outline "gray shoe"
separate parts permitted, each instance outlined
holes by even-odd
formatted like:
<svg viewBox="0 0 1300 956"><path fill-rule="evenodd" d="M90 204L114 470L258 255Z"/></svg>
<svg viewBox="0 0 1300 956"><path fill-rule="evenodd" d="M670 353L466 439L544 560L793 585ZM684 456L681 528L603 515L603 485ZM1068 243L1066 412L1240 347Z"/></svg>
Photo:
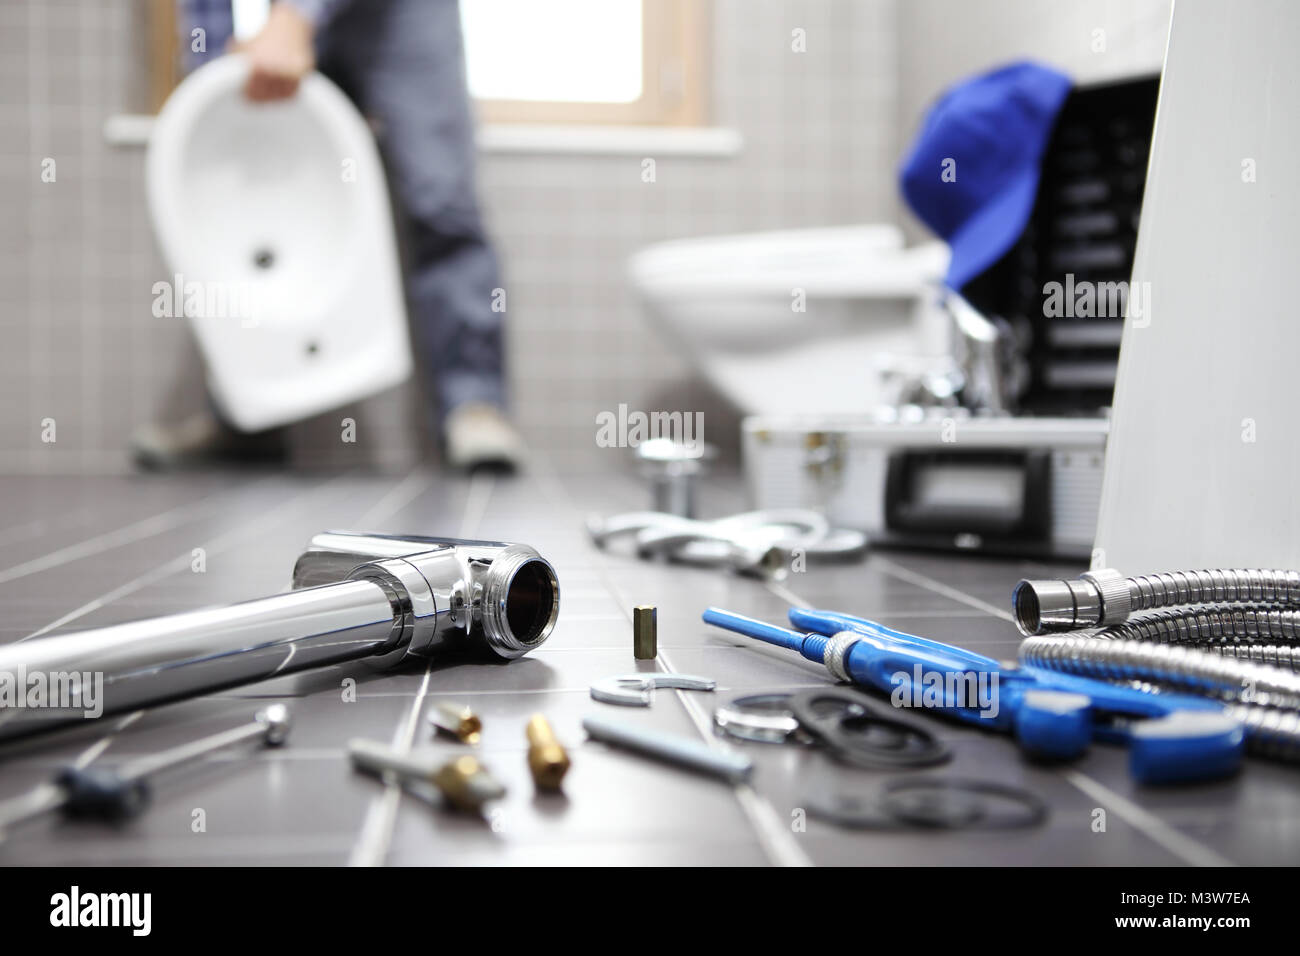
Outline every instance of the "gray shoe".
<svg viewBox="0 0 1300 956"><path fill-rule="evenodd" d="M445 457L448 464L459 469L472 470L477 468L513 471L521 468L525 455L523 442L518 432L498 407L485 403L473 402L459 405L447 416L443 429Z"/></svg>
<svg viewBox="0 0 1300 956"><path fill-rule="evenodd" d="M255 434L244 434L231 429L210 412L197 413L177 423L153 423L137 428L130 439L130 453L136 466L146 471L167 471L212 464L282 464L286 458L286 448L282 430L275 429Z"/></svg>

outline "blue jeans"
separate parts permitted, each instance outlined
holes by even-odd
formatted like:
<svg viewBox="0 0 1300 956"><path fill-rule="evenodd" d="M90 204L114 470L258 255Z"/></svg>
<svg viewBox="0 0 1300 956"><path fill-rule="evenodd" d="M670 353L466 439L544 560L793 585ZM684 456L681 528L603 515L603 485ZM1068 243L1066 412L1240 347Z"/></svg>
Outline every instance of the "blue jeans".
<svg viewBox="0 0 1300 956"><path fill-rule="evenodd" d="M378 141L388 169L389 183L405 240L407 289L417 361L432 375L442 415L464 402L476 401L505 406L503 312L493 310L494 297L502 286L497 258L485 232L476 197L474 130L466 81L459 9L456 0L364 0L346 5L335 19L323 25L317 36L319 69L342 88L364 114L378 122Z"/></svg>

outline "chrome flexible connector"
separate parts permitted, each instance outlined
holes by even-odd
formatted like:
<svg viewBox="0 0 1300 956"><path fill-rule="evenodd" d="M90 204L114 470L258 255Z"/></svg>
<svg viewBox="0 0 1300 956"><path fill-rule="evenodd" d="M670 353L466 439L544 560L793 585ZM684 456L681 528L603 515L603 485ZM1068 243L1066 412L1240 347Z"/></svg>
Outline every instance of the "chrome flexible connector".
<svg viewBox="0 0 1300 956"><path fill-rule="evenodd" d="M1135 612L1185 605L1220 603L1300 607L1300 571L1257 569L1213 569L1159 573L1126 578L1112 568L1085 573L1077 580L1021 580L1012 592L1013 613L1017 628L1025 636L1122 624Z"/></svg>
<svg viewBox="0 0 1300 956"><path fill-rule="evenodd" d="M1280 710L1273 708L1240 703L1228 705L1228 713L1243 725L1250 750L1261 756L1290 761L1300 760L1300 712Z"/></svg>
<svg viewBox="0 0 1300 956"><path fill-rule="evenodd" d="M1192 645L1219 656L1234 657L1292 670L1300 663L1300 611L1281 608L1232 605L1213 605L1152 612L1096 633L1093 637L1116 640L1134 640L1154 643Z"/></svg>
<svg viewBox="0 0 1300 956"><path fill-rule="evenodd" d="M1165 689L1196 693L1224 701L1230 713L1243 724L1251 750L1265 755L1300 761L1300 572L1288 570L1215 569L1164 573L1125 578L1112 569L1089 573L1074 581L1020 581L1013 592L1013 614L1018 629L1027 636L1020 647L1021 662L1070 673L1140 685L1155 694ZM1047 631L1088 630L1085 634L1041 636Z"/></svg>
<svg viewBox="0 0 1300 956"><path fill-rule="evenodd" d="M1092 636L1038 636L1025 639L1020 647L1020 660L1024 663L1104 679L1145 681L1224 700L1291 709L1300 708L1300 675L1249 661L1227 658L1191 647L1108 639Z"/></svg>
<svg viewBox="0 0 1300 956"><path fill-rule="evenodd" d="M1300 761L1300 675L1256 662L1223 657L1218 653L1181 645L1157 644L1092 636L1036 636L1023 640L1019 654L1021 662L1064 672L1141 685L1152 693L1168 690L1196 693L1225 701L1229 713L1242 723L1251 752L1280 759Z"/></svg>

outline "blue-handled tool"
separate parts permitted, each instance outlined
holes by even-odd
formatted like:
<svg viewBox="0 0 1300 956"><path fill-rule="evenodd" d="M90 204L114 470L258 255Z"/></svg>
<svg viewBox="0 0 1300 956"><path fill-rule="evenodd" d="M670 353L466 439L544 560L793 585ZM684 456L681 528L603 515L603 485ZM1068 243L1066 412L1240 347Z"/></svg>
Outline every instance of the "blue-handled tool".
<svg viewBox="0 0 1300 956"><path fill-rule="evenodd" d="M1213 778L1232 773L1239 767L1244 747L1243 727L1215 700L1184 694L1149 693L1130 687L1031 666L1006 665L972 651L894 630L872 621L832 611L792 608L788 614L794 631L717 608L708 608L703 615L704 622L797 652L809 660L823 663L836 678L885 692L900 706L927 707L978 726L1013 734L1025 751L1044 758L1069 759L1082 755L1092 739L1125 743L1130 749L1130 773L1143 783L1166 783Z"/></svg>

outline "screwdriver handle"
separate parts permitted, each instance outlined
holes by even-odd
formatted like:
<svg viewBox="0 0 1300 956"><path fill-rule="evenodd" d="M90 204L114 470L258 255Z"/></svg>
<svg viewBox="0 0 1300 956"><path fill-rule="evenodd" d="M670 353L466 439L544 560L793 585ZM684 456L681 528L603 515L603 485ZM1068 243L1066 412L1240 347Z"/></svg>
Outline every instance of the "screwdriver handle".
<svg viewBox="0 0 1300 956"><path fill-rule="evenodd" d="M354 767L382 777L391 774L403 781L431 782L438 769L438 764L400 753L380 742L359 738L349 741L348 752Z"/></svg>
<svg viewBox="0 0 1300 956"><path fill-rule="evenodd" d="M64 791L61 808L65 815L75 818L119 822L136 816L146 808L150 801L151 794L148 782L142 778L129 778L111 769L104 768L67 766L58 773L54 781Z"/></svg>

